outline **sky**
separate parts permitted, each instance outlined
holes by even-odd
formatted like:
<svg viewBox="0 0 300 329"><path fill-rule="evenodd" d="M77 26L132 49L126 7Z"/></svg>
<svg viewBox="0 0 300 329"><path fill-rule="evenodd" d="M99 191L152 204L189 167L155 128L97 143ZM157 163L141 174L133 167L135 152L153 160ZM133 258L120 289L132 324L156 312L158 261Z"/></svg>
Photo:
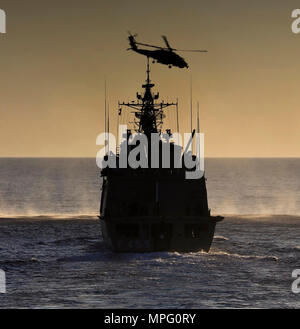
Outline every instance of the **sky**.
<svg viewBox="0 0 300 329"><path fill-rule="evenodd" d="M192 78L194 104L199 101L201 130L205 135L205 157L300 157L300 151L300 92L300 34L291 33L292 10L300 7L299 1L259 0L248 1L240 0L155 0L151 1L137 0L83 0L25 0L2 0L0 6L7 14L7 34L0 34L0 157L95 157L99 149L96 145L96 136L104 131L104 81L106 76L111 114L111 131L116 131L118 106L117 101L133 101L145 78L145 57L127 50L127 31L138 34L137 41L163 46L161 35L167 35L173 48L194 49L208 49L208 54L181 53L191 67L187 71L156 64L151 67L151 78L164 101L179 101L180 132L190 132L190 82Z"/></svg>

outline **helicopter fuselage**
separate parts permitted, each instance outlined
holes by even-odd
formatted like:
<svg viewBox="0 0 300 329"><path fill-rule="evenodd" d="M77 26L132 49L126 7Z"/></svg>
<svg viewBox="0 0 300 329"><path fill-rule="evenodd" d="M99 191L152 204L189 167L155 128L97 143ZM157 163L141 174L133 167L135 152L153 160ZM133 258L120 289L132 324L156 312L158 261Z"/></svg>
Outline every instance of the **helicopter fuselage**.
<svg viewBox="0 0 300 329"><path fill-rule="evenodd" d="M163 64L171 66L175 66L181 68L188 68L188 65L184 59L173 51L169 50L162 50L164 49L159 50L155 50L137 49L131 49L134 51L140 54L148 57L151 58L157 62Z"/></svg>

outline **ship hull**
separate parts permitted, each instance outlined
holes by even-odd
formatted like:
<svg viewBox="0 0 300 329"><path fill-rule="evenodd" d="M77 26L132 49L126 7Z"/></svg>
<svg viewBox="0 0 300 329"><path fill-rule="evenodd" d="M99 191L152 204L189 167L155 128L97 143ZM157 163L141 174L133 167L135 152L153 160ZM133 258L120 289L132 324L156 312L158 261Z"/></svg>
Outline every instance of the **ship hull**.
<svg viewBox="0 0 300 329"><path fill-rule="evenodd" d="M223 219L220 217L210 217L194 218L190 217L170 218L153 217L133 218L111 218L107 219L101 218L102 234L105 243L108 248L115 252L121 252L125 253L136 252L144 253L149 252L175 251L180 252L193 252L202 251L209 252L213 240L216 223Z"/></svg>

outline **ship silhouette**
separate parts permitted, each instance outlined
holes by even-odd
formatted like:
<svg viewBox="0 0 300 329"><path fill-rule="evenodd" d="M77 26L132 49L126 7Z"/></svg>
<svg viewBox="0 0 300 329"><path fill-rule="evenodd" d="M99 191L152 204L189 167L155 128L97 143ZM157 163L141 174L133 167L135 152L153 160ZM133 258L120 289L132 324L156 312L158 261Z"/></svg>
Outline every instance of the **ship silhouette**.
<svg viewBox="0 0 300 329"><path fill-rule="evenodd" d="M186 179L186 172L196 170L196 168L186 168L184 163L179 167L176 161L176 154L182 154L182 147L173 142L160 140L158 151L160 156L165 143L170 142L170 159L168 169L164 166L161 155L156 168L151 167L151 143L148 152L148 168L135 168L120 166L122 152L128 154L137 146L127 142L133 135L131 130L126 130L125 140L116 152L116 168L107 167L100 172L103 179L100 210L100 217L103 238L107 247L116 252L146 252L169 251L187 252L202 251L209 252L213 240L216 223L224 219L220 216L211 216L207 198L206 179L204 175L198 179ZM135 118L135 133L142 133L150 139L152 134L162 134L162 128L165 109L172 106L176 108L178 117L178 103L172 103L158 102L159 94L154 94L152 89L155 85L150 81L149 59L148 57L146 83L142 85L144 90L142 94L137 93L137 100L130 103L119 103L119 115L124 107L133 111ZM167 129L166 134L171 135L171 130ZM179 160L183 162L182 156Z"/></svg>

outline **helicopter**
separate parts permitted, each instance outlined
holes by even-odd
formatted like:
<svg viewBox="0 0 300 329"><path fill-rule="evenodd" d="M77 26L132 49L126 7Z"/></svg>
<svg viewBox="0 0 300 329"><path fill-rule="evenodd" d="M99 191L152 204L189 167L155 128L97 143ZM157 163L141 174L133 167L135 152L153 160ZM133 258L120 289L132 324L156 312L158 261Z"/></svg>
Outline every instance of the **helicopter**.
<svg viewBox="0 0 300 329"><path fill-rule="evenodd" d="M185 50L175 49L171 47L166 36L163 35L162 37L167 47L156 46L138 42L136 40L137 35L132 35L129 31L129 35L128 39L131 47L126 50L132 50L135 52L153 59L153 63L160 63L166 65L170 68L174 66L180 68L189 68L189 66L183 57L179 56L175 51L196 52L207 52L207 50ZM144 46L157 49L158 50L141 49L137 46Z"/></svg>

